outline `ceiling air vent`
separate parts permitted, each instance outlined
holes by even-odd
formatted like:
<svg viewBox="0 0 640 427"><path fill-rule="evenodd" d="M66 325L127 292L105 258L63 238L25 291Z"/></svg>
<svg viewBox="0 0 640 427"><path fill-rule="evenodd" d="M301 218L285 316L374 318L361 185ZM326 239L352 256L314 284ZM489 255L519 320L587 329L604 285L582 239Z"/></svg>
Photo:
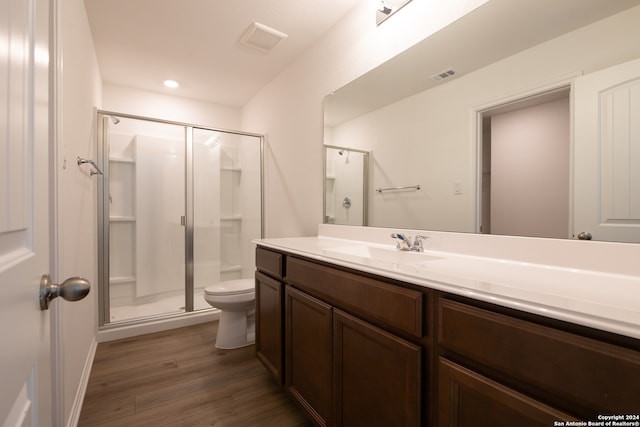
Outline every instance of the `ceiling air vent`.
<svg viewBox="0 0 640 427"><path fill-rule="evenodd" d="M260 23L254 22L247 29L240 40L242 44L258 49L265 52L269 51L275 47L281 40L288 37L288 35L265 25Z"/></svg>
<svg viewBox="0 0 640 427"><path fill-rule="evenodd" d="M443 71L435 74L431 76L431 79L438 82L449 78L452 77L458 73L452 68Z"/></svg>

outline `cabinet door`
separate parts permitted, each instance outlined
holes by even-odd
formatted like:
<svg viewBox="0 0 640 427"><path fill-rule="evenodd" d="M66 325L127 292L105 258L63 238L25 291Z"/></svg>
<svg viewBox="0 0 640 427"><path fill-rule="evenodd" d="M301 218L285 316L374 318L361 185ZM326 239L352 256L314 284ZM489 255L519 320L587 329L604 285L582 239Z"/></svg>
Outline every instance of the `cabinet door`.
<svg viewBox="0 0 640 427"><path fill-rule="evenodd" d="M283 284L257 271L255 275L256 283L256 356L276 379L280 385L283 384L283 373L282 369L283 357L283 325L282 318Z"/></svg>
<svg viewBox="0 0 640 427"><path fill-rule="evenodd" d="M438 365L438 426L443 427L463 427L490 426L494 427L535 426L546 427L554 425L554 421L575 421L576 419L508 388L445 359L440 358Z"/></svg>
<svg viewBox="0 0 640 427"><path fill-rule="evenodd" d="M472 361L474 369L487 373L503 381L526 387L527 393L554 406L573 413L585 419L591 419L600 414L632 414L637 412L640 393L640 352L606 343L600 341L454 301L439 298L438 305L438 344L452 359Z"/></svg>
<svg viewBox="0 0 640 427"><path fill-rule="evenodd" d="M333 371L334 391L334 414L337 426L416 426L420 424L421 368L421 348L339 310L334 309L333 319L334 339L334 367Z"/></svg>
<svg viewBox="0 0 640 427"><path fill-rule="evenodd" d="M286 351L285 356L286 376L286 388L291 395L308 413L320 426L331 425L331 351L332 347L331 328L332 308L327 304L287 285L285 295Z"/></svg>

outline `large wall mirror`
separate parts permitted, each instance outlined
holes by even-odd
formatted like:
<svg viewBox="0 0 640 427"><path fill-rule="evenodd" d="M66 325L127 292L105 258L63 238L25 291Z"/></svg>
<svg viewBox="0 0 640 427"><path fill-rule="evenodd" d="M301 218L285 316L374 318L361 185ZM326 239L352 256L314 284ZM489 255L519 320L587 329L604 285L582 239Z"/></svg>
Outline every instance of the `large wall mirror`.
<svg viewBox="0 0 640 427"><path fill-rule="evenodd" d="M640 242L640 42L640 0L491 0L462 18L326 97L324 108L325 145L369 152L366 223L370 226L558 238L579 238L623 242ZM379 188L402 188L402 191L377 192Z"/></svg>

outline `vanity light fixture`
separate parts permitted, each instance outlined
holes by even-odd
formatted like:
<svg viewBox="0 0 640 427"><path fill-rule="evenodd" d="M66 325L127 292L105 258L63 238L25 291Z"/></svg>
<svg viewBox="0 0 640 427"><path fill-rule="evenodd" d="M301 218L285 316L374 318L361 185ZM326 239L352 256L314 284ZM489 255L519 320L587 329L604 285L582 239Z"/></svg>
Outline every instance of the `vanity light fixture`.
<svg viewBox="0 0 640 427"><path fill-rule="evenodd" d="M164 80L164 86L168 87L173 89L179 87L179 83L177 81L168 79L170 80Z"/></svg>
<svg viewBox="0 0 640 427"><path fill-rule="evenodd" d="M384 0L381 0L378 9L378 11L385 15L389 15L390 14L392 10L391 7L387 6Z"/></svg>
<svg viewBox="0 0 640 427"><path fill-rule="evenodd" d="M376 11L376 22L378 26L412 0L380 0L379 4Z"/></svg>

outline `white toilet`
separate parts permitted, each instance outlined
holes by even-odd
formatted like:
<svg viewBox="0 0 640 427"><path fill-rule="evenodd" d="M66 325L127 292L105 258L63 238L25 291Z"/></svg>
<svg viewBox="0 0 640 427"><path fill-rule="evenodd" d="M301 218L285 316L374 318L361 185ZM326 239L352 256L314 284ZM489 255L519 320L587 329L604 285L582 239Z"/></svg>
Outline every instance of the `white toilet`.
<svg viewBox="0 0 640 427"><path fill-rule="evenodd" d="M221 310L215 347L222 349L231 349L238 348L253 344L255 340L255 284L254 279L240 279L220 282L205 288L204 298L210 305Z"/></svg>

